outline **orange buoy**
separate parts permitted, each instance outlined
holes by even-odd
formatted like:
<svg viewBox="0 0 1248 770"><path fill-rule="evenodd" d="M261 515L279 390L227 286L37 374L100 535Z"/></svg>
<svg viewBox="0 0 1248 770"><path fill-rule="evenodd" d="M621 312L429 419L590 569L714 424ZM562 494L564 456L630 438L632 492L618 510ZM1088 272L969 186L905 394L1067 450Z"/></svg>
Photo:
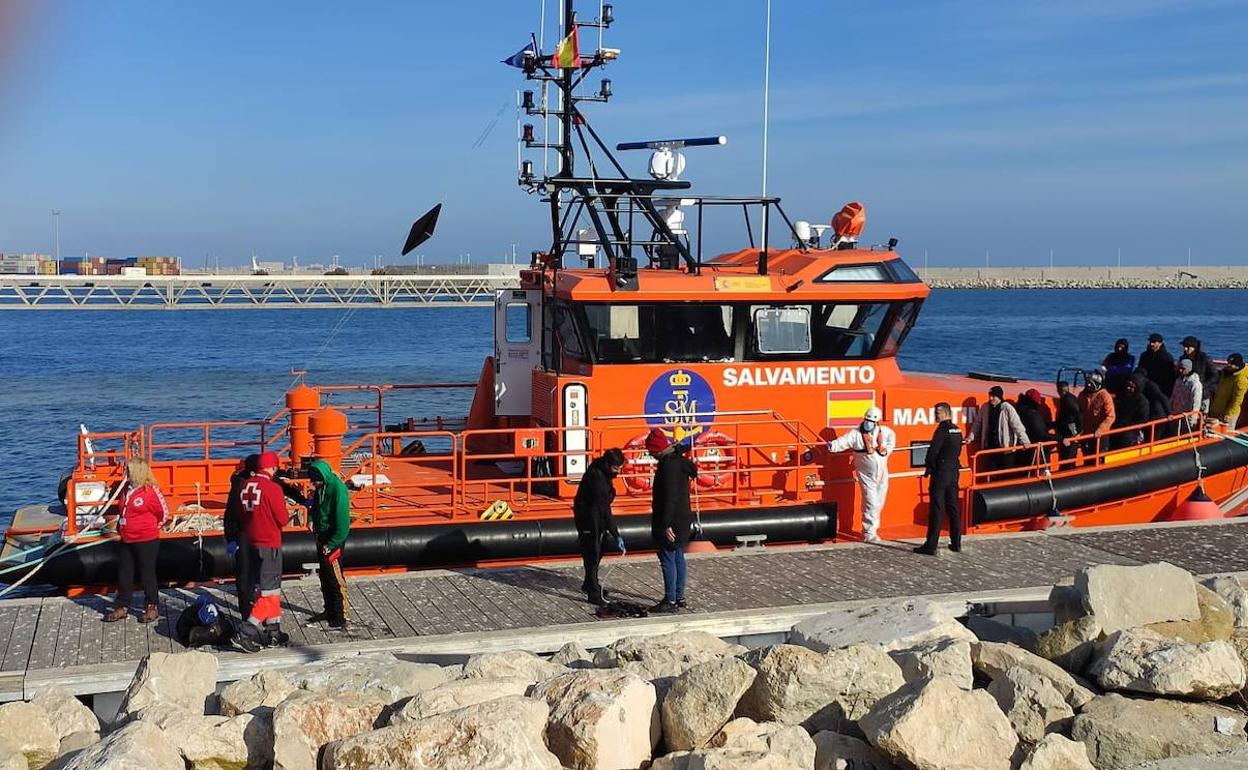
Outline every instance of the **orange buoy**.
<svg viewBox="0 0 1248 770"><path fill-rule="evenodd" d="M1198 485L1189 498L1184 502L1177 505L1169 518L1170 521L1188 521L1218 519L1223 518L1223 514L1217 504L1205 492L1202 486Z"/></svg>
<svg viewBox="0 0 1248 770"><path fill-rule="evenodd" d="M343 439L348 429L348 419L343 412L327 406L315 412L310 419L310 428L314 443L314 453L317 458L326 461L337 473L341 468Z"/></svg>
<svg viewBox="0 0 1248 770"><path fill-rule="evenodd" d="M320 407L320 392L304 384L300 384L286 393L285 402L290 414L290 459L292 467L297 468L302 464L303 458L312 455L313 442L309 427L310 416Z"/></svg>

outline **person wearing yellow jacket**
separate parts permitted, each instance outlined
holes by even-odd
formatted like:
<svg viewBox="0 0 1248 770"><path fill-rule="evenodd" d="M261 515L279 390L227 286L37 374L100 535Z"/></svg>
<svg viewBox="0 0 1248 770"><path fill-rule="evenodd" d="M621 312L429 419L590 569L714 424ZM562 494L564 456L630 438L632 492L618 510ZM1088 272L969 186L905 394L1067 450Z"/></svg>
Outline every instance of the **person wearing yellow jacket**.
<svg viewBox="0 0 1248 770"><path fill-rule="evenodd" d="M1231 428L1235 428L1239 422L1241 409L1248 391L1248 369L1241 354L1233 353L1227 359L1228 366L1224 369L1210 406L1210 417L1219 421Z"/></svg>

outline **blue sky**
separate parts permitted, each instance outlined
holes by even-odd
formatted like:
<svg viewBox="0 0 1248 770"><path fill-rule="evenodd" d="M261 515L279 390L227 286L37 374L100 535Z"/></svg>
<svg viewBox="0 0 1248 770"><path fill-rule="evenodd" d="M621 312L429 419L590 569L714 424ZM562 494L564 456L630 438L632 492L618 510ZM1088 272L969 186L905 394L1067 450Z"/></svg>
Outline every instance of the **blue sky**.
<svg viewBox="0 0 1248 770"><path fill-rule="evenodd" d="M515 242L522 254L549 241L543 208L514 184L514 93L524 80L497 61L519 49L537 25L540 0L467 3L399 2L25 2L0 0L28 8L24 25L2 15L0 70L0 251L51 250L53 207L62 210L62 254L178 254L193 264L210 256L241 264L253 250L265 258L370 262L374 253L396 258L410 220L435 202L446 202L438 235L424 250L435 260L497 258ZM1055 247L1058 264L1110 264L1121 247L1125 264L1181 263L1191 246L1197 264L1248 263L1248 5L1241 0L1022 0L868 3L774 0L770 187L793 217L825 222L848 199L867 204L869 241L897 238L913 264L984 264L1044 264ZM687 177L704 193L753 194L759 186L762 85L762 0L619 1L607 44L624 52L607 71L617 95L610 105L586 108L607 141L726 133L727 147L689 151ZM736 245L736 230L714 238L724 249ZM644 154L624 158L640 173ZM474 146L501 110L498 124Z"/></svg>

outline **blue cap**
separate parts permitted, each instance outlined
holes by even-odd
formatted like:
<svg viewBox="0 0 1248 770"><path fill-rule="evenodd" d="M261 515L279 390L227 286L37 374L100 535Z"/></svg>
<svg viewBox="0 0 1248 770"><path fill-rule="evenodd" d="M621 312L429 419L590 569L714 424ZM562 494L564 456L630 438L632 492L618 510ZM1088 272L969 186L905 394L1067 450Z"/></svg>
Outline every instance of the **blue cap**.
<svg viewBox="0 0 1248 770"><path fill-rule="evenodd" d="M218 609L209 597L201 595L196 602L198 609L197 615L201 624L210 625L218 620Z"/></svg>

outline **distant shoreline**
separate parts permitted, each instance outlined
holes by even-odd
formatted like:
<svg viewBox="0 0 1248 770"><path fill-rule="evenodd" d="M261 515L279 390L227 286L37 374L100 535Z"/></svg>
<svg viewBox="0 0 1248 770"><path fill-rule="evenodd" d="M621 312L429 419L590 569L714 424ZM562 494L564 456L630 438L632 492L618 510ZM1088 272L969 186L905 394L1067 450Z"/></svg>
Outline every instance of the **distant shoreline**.
<svg viewBox="0 0 1248 770"><path fill-rule="evenodd" d="M931 288L977 289L1248 289L1248 266L1155 266L1151 267L1068 267L1045 268L1025 267L988 267L982 268L950 267L919 269L918 273Z"/></svg>

